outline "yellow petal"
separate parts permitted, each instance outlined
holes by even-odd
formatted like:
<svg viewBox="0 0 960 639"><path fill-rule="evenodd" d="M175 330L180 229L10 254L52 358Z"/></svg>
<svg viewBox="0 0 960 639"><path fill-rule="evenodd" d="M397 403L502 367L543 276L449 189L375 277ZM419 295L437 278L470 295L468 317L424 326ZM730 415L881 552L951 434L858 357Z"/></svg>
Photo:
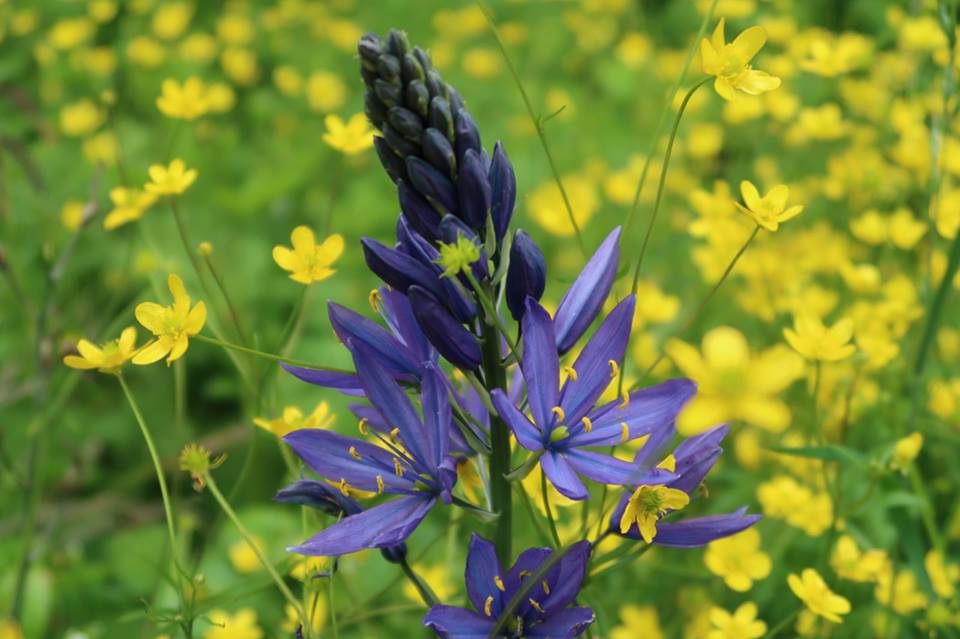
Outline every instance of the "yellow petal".
<svg viewBox="0 0 960 639"><path fill-rule="evenodd" d="M68 355L63 358L64 364L72 368L86 370L98 368L98 364L89 361L81 357L74 355Z"/></svg>
<svg viewBox="0 0 960 639"><path fill-rule="evenodd" d="M342 254L344 247L344 238L339 234L333 234L325 239L323 243L317 248L317 255L320 262L324 265L328 265L336 261Z"/></svg>
<svg viewBox="0 0 960 639"><path fill-rule="evenodd" d="M781 84L780 78L773 76L762 71L754 70L751 70L737 78L737 88L746 93L752 95L759 95L777 89Z"/></svg>
<svg viewBox="0 0 960 639"><path fill-rule="evenodd" d="M291 237L292 245L295 252L304 255L313 255L316 245L315 236L312 230L304 225L296 227L292 232Z"/></svg>
<svg viewBox="0 0 960 639"><path fill-rule="evenodd" d="M278 245L274 247L272 254L275 263L283 269L289 271L297 270L297 261L294 253L287 247Z"/></svg>
<svg viewBox="0 0 960 639"><path fill-rule="evenodd" d="M709 367L726 369L742 367L747 365L750 359L750 353L748 344L744 335L732 327L718 327L708 332L703 339L703 355Z"/></svg>
<svg viewBox="0 0 960 639"><path fill-rule="evenodd" d="M761 201L760 195L756 187L751 182L744 180L740 183L741 194L748 209L753 210L757 210Z"/></svg>
<svg viewBox="0 0 960 639"><path fill-rule="evenodd" d="M144 365L151 364L161 359L169 352L170 348L168 341L164 339L159 339L145 345L132 359L132 362L137 365Z"/></svg>
<svg viewBox="0 0 960 639"><path fill-rule="evenodd" d="M119 337L118 344L121 353L128 353L134 349L137 335L137 329L131 326L124 329Z"/></svg>
<svg viewBox="0 0 960 639"><path fill-rule="evenodd" d="M731 84L728 79L722 76L717 76L714 83L714 87L717 93L727 101L733 101L737 99L737 94L735 89Z"/></svg>
<svg viewBox="0 0 960 639"><path fill-rule="evenodd" d="M718 22L712 35L711 40L714 49L721 55L726 45L725 38L725 18L722 17Z"/></svg>
<svg viewBox="0 0 960 639"><path fill-rule="evenodd" d="M665 350L668 356L681 371L686 375L695 379L704 377L706 368L702 358L696 348L689 344L677 339L671 339L666 345Z"/></svg>
<svg viewBox="0 0 960 639"><path fill-rule="evenodd" d="M720 73L722 69L722 64L718 52L705 37L700 44L700 53L702 70L705 74L712 75L716 75Z"/></svg>
<svg viewBox="0 0 960 639"><path fill-rule="evenodd" d="M204 302L200 300L193 308L187 317L184 325L184 329L188 334L193 335L199 333L205 323L207 316L207 311Z"/></svg>
<svg viewBox="0 0 960 639"><path fill-rule="evenodd" d="M692 436L700 433L711 427L721 423L729 418L729 410L726 403L719 398L700 393L693 398L683 409L677 419L677 430L684 436Z"/></svg>
<svg viewBox="0 0 960 639"><path fill-rule="evenodd" d="M182 356L187 350L189 345L189 341L186 335L181 334L174 343L166 360L168 365Z"/></svg>
<svg viewBox="0 0 960 639"><path fill-rule="evenodd" d="M172 273L168 275L168 287L173 297L174 305L182 304L185 302L189 307L190 299L185 290L185 287L180 277Z"/></svg>
<svg viewBox="0 0 960 639"><path fill-rule="evenodd" d="M100 348L87 340L82 339L77 342L76 347L81 356L90 361L97 362L103 360L103 353Z"/></svg>
<svg viewBox="0 0 960 639"><path fill-rule="evenodd" d="M786 208L786 204L789 197L789 188L785 185L778 185L771 189L767 194L765 198L770 206L774 211L781 212Z"/></svg>
<svg viewBox="0 0 960 639"><path fill-rule="evenodd" d="M167 312L167 308L153 302L143 302L136 307L135 312L135 316L138 322L154 334L159 336L165 329L165 324L164 319Z"/></svg>
<svg viewBox="0 0 960 639"><path fill-rule="evenodd" d="M787 209L782 213L778 217L778 221L783 222L795 217L800 214L803 210L803 205L796 205Z"/></svg>
<svg viewBox="0 0 960 639"><path fill-rule="evenodd" d="M742 64L747 64L765 44L767 36L765 30L759 26L754 26L747 29L737 36L730 45L730 54L735 57Z"/></svg>

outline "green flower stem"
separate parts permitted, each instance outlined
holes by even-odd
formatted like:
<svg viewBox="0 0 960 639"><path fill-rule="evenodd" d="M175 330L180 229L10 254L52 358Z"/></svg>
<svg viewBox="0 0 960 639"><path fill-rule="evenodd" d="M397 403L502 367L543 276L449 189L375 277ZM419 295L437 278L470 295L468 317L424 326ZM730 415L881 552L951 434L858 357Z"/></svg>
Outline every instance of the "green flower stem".
<svg viewBox="0 0 960 639"><path fill-rule="evenodd" d="M545 472L541 469L541 491L543 504L549 526L549 528L555 549L559 549L561 545L560 537L559 536L555 519L550 506L547 481Z"/></svg>
<svg viewBox="0 0 960 639"><path fill-rule="evenodd" d="M514 341L490 297L485 289L481 286L469 268L462 271L473 289L490 323L498 329L507 343L512 355L518 364L521 362L518 346Z"/></svg>
<svg viewBox="0 0 960 639"><path fill-rule="evenodd" d="M520 496L532 524L537 533L539 538L544 545L550 545L550 537L543 527L540 519L536 514L530 497L522 485L520 485L517 492Z"/></svg>
<svg viewBox="0 0 960 639"><path fill-rule="evenodd" d="M771 639L774 637L787 627L799 614L802 610L797 610L792 613L783 619L776 625L769 630L761 639Z"/></svg>
<svg viewBox="0 0 960 639"><path fill-rule="evenodd" d="M229 293L222 276L212 260L210 255L204 254L202 257L203 261L214 280L228 308L228 312L235 327L241 343L245 346L249 346L250 342L245 331L236 307Z"/></svg>
<svg viewBox="0 0 960 639"><path fill-rule="evenodd" d="M510 431L507 425L495 412L491 411L490 433L491 453L488 460L491 501L492 510L499 515L496 521L493 539L501 562L508 566L512 561L512 484L506 477L511 467ZM496 329L484 324L482 345L483 367L486 389L506 388L506 372L501 364L499 336Z"/></svg>
<svg viewBox="0 0 960 639"><path fill-rule="evenodd" d="M685 322L674 337L683 337L699 318L711 300L725 282L747 249L757 236L761 228L758 224L728 264L723 273L707 294L700 302L695 310ZM665 356L665 352L661 350L657 358L646 370L638 382L648 377ZM626 368L626 359L623 367Z"/></svg>
<svg viewBox="0 0 960 639"><path fill-rule="evenodd" d="M660 114L641 173L635 192L631 208L623 224L623 237L628 237L639 206L639 202L648 172L651 160L655 153L675 96L683 84L690 66L699 49L700 41L705 37L708 26L712 19L718 0L713 0L705 14L696 37L688 53L682 69L668 95L667 100Z"/></svg>
<svg viewBox="0 0 960 639"><path fill-rule="evenodd" d="M233 509L220 491L211 473L207 471L203 476L204 481L221 508L253 552L263 567L267 570L280 592L297 613L303 625L303 629L306 636L312 635L312 627L301 603L293 594L283 579L265 556L251 534L240 520Z"/></svg>
<svg viewBox="0 0 960 639"><path fill-rule="evenodd" d="M263 358L296 366L319 370L341 372L345 373L348 371L318 365L277 355L231 343L220 339L214 338L202 334L198 334L191 337L193 339L219 346L226 349L243 352Z"/></svg>
<svg viewBox="0 0 960 639"><path fill-rule="evenodd" d="M645 543L641 545L638 544L631 547L629 544L622 544L629 548L629 551L623 554L623 558L617 561L607 561L600 565L589 574L590 578L594 578L616 567L625 567L629 562L641 557L649 551L654 545Z"/></svg>
<svg viewBox="0 0 960 639"><path fill-rule="evenodd" d="M656 197L653 210L643 239L633 274L631 292L635 294L638 288L639 276L648 245L660 208L673 148L682 117L690 100L699 88L709 80L708 76L692 86L685 95L679 107L673 124L664 156L663 164L661 168Z"/></svg>
<svg viewBox="0 0 960 639"><path fill-rule="evenodd" d="M328 612L331 628L331 632L333 639L338 639L339 635L338 625L335 604L335 589L334 580L335 572L332 568L328 580L328 588L327 592L328 600Z"/></svg>
<svg viewBox="0 0 960 639"><path fill-rule="evenodd" d="M534 126L563 201L580 250L585 260L589 255L579 225L575 218L574 212L548 143L544 126L546 119L536 114L521 78L498 31L490 9L483 0L476 0L476 4L482 12L511 75L517 86L527 112Z"/></svg>
<svg viewBox="0 0 960 639"><path fill-rule="evenodd" d="M417 574L409 564L406 558L402 558L399 563L403 571L407 578L416 589L428 607L431 607L439 603L438 598L427 583Z"/></svg>
<svg viewBox="0 0 960 639"><path fill-rule="evenodd" d="M118 374L117 378L134 415L150 454L160 489L164 509L167 528L168 538L174 563L178 564L178 550L174 522L174 516L167 484L160 459L155 446L153 438L136 401L125 379L122 374Z"/></svg>
<svg viewBox="0 0 960 639"><path fill-rule="evenodd" d="M946 542L936 523L935 513L933 505L925 485L924 480L915 463L911 463L908 472L913 489L922 502L921 514L923 523L931 542L935 549L945 556Z"/></svg>

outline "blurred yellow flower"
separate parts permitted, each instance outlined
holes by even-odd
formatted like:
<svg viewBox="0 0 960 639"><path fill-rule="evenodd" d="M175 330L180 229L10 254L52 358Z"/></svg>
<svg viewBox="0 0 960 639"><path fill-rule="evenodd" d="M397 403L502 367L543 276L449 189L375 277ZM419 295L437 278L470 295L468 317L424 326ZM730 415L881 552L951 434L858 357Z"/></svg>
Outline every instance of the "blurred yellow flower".
<svg viewBox="0 0 960 639"><path fill-rule="evenodd" d="M768 577L772 569L772 562L769 556L760 549L760 533L754 528L748 528L742 532L725 538L718 539L708 544L704 556L704 563L710 572L722 578L727 586L736 592L746 592L753 586L753 582Z"/></svg>
<svg viewBox="0 0 960 639"><path fill-rule="evenodd" d="M912 464L919 454L924 442L924 438L921 432L914 432L896 441L890 461L891 468L895 470L906 471L908 467Z"/></svg>
<svg viewBox="0 0 960 639"><path fill-rule="evenodd" d="M297 96L301 94L303 90L304 81L302 76L296 68L290 65L279 65L273 69L272 77L274 84L282 94L291 97Z"/></svg>
<svg viewBox="0 0 960 639"><path fill-rule="evenodd" d="M209 62L215 57L217 50L217 43L215 38L208 33L194 32L189 35L180 43L179 48L180 55L187 60L197 62Z"/></svg>
<svg viewBox="0 0 960 639"><path fill-rule="evenodd" d="M488 79L494 77L500 72L501 62L500 56L496 51L486 48L473 48L466 51L463 56L461 63L465 73L470 76L477 79Z"/></svg>
<svg viewBox="0 0 960 639"><path fill-rule="evenodd" d="M926 608L929 604L929 600L926 594L921 589L916 576L912 570L904 568L894 578L892 569L887 571L880 576L874 593L877 601L882 604L890 607L897 613L901 615L908 615L916 611Z"/></svg>
<svg viewBox="0 0 960 639"><path fill-rule="evenodd" d="M155 203L158 196L154 193L146 192L136 188L116 187L111 190L109 194L113 207L104 218L103 227L107 230L112 230L133 221L140 219L147 209Z"/></svg>
<svg viewBox="0 0 960 639"><path fill-rule="evenodd" d="M112 131L104 131L93 135L85 139L82 146L83 155L89 162L104 164L110 166L115 165L118 151L116 137Z"/></svg>
<svg viewBox="0 0 960 639"><path fill-rule="evenodd" d="M60 220L63 226L71 231L76 231L81 227L84 220L84 213L86 206L85 202L74 200L67 200L61 209Z"/></svg>
<svg viewBox="0 0 960 639"><path fill-rule="evenodd" d="M131 39L127 45L127 58L134 64L147 68L154 68L163 63L166 58L166 50L163 45L150 37L141 35Z"/></svg>
<svg viewBox="0 0 960 639"><path fill-rule="evenodd" d="M157 195L176 195L184 193L193 183L197 176L197 171L193 169L187 169L183 159L176 158L166 167L161 164L151 165L148 170L151 181L145 184L144 188L146 192Z"/></svg>
<svg viewBox="0 0 960 639"><path fill-rule="evenodd" d="M228 554L231 564L236 571L241 574L247 574L255 572L264 568L258 559L257 554L247 541L243 540L239 540L229 547ZM265 547L262 541L258 537L253 537L253 541L261 553L265 551Z"/></svg>
<svg viewBox="0 0 960 639"><path fill-rule="evenodd" d="M636 639L640 636L644 639L664 639L665 636L662 631L657 611L654 606L639 606L632 604L622 605L619 611L620 624L611 629L610 639Z"/></svg>
<svg viewBox="0 0 960 639"><path fill-rule="evenodd" d="M833 507L831 497L824 492L815 492L788 476L779 475L757 487L757 497L762 507L765 516L783 518L792 526L799 528L812 538L822 534L830 527L833 520Z"/></svg>
<svg viewBox="0 0 960 639"><path fill-rule="evenodd" d="M704 73L715 77L714 86L717 93L727 100L735 100L738 91L751 95L757 95L779 88L781 80L764 72L752 69L749 63L766 42L766 34L762 27L754 26L739 34L732 43L727 44L724 37L725 19L720 19L711 38L702 40L700 46L700 55Z"/></svg>
<svg viewBox="0 0 960 639"><path fill-rule="evenodd" d="M183 35L190 23L195 11L194 3L187 1L175 0L161 3L156 9L153 15L151 24L154 35L163 40L174 40Z"/></svg>
<svg viewBox="0 0 960 639"><path fill-rule="evenodd" d="M66 355L62 361L69 367L83 370L96 369L101 373L115 374L119 372L124 363L132 358L137 350L135 344L138 331L133 327L127 327L122 332L119 338L106 343L99 347L84 339L79 340L76 346L79 355Z"/></svg>
<svg viewBox="0 0 960 639"><path fill-rule="evenodd" d="M835 623L842 623L843 619L840 615L849 613L851 609L849 600L832 592L818 572L811 568L807 568L802 571L801 576L791 573L787 580L791 590L805 605L810 611Z"/></svg>
<svg viewBox="0 0 960 639"><path fill-rule="evenodd" d="M749 601L740 605L733 614L719 607L712 607L709 611L709 618L714 628L707 634L706 639L757 639L765 635L767 631L767 624L763 621L757 619L758 609L755 603Z"/></svg>
<svg viewBox="0 0 960 639"><path fill-rule="evenodd" d="M344 241L341 235L334 234L326 238L322 244L317 245L314 233L309 227L302 225L295 228L291 234L292 249L281 245L275 246L273 250L273 258L277 265L290 273L290 279L305 284L327 279L336 272L332 267L343 252Z"/></svg>
<svg viewBox="0 0 960 639"><path fill-rule="evenodd" d="M200 301L191 308L191 299L187 294L182 281L177 275L171 273L168 277L168 286L174 301L169 307L152 302L144 302L138 305L135 310L136 319L157 338L144 346L133 359L133 363L139 365L151 364L166 356L168 365L183 356L189 345L189 337L198 334L206 321L207 313L204 302Z"/></svg>
<svg viewBox="0 0 960 639"><path fill-rule="evenodd" d="M351 116L346 123L338 116L333 114L327 115L324 120L326 131L323 135L323 140L332 148L343 153L348 156L359 154L373 146L373 131L364 113L358 113Z"/></svg>
<svg viewBox="0 0 960 639"><path fill-rule="evenodd" d="M204 631L203 639L262 639L264 635L262 630L257 624L256 612L250 608L242 608L233 615L221 609L213 609L206 615L211 625Z"/></svg>
<svg viewBox="0 0 960 639"><path fill-rule="evenodd" d="M542 184L529 195L527 203L528 211L535 221L547 232L558 237L569 237L574 235L574 229L570 221L568 212L560 191L555 181L550 181ZM562 181L578 226L582 231L599 207L600 203L594 181L585 175L575 174L562 177Z"/></svg>
<svg viewBox="0 0 960 639"><path fill-rule="evenodd" d="M935 379L930 382L927 389L928 400L927 407L933 414L949 423L956 423L960 407L960 377L951 380Z"/></svg>
<svg viewBox="0 0 960 639"><path fill-rule="evenodd" d="M330 562L330 557L314 556L299 557L289 573L292 577L302 582L308 582L320 574L329 570Z"/></svg>
<svg viewBox="0 0 960 639"><path fill-rule="evenodd" d="M948 563L942 552L932 548L925 554L924 565L934 591L939 597L945 600L951 600L956 595L956 585L960 579L960 565L953 563Z"/></svg>
<svg viewBox="0 0 960 639"><path fill-rule="evenodd" d="M213 113L224 113L230 111L234 106L236 102L236 95L234 89L228 84L224 82L216 82L208 85L206 98L208 103L208 110Z"/></svg>
<svg viewBox="0 0 960 639"><path fill-rule="evenodd" d="M619 523L619 529L622 534L626 534L635 524L644 541L648 544L652 542L657 533L656 525L660 518L668 512L682 509L689 504L689 495L684 491L659 485L640 485L629 498Z"/></svg>
<svg viewBox="0 0 960 639"><path fill-rule="evenodd" d="M308 106L313 110L320 112L331 112L341 107L345 101L347 94L347 87L341 78L336 74L326 71L316 71L309 76L306 85L306 95Z"/></svg>
<svg viewBox="0 0 960 639"><path fill-rule="evenodd" d="M803 211L803 205L795 205L788 208L789 188L785 185L779 185L774 187L765 195L761 197L756 187L750 182L745 180L740 183L741 193L745 206L737 203L739 209L750 216L758 225L772 232L777 231L780 223L789 220Z"/></svg>
<svg viewBox="0 0 960 639"><path fill-rule="evenodd" d="M784 328L783 334L790 346L804 357L810 360L831 362L845 359L853 354L856 350L856 346L850 343L853 333L854 324L850 318L843 318L831 327L826 327L820 318L811 313L803 313L795 316L793 328Z"/></svg>
<svg viewBox="0 0 960 639"><path fill-rule="evenodd" d="M92 20L86 17L77 17L73 18L64 18L54 23L47 33L47 38L52 46L60 50L70 50L84 43L92 38L96 30L96 25Z"/></svg>
<svg viewBox="0 0 960 639"><path fill-rule="evenodd" d="M204 82L199 77L191 76L182 84L173 79L165 79L162 84L162 93L156 100L156 104L159 111L170 118L188 120L193 120L204 115L208 109L207 90Z"/></svg>
<svg viewBox="0 0 960 639"><path fill-rule="evenodd" d="M837 541L829 562L839 578L857 582L876 582L882 574L890 569L890 562L886 552L880 549L872 549L862 552L854 539L848 535L842 535Z"/></svg>
<svg viewBox="0 0 960 639"><path fill-rule="evenodd" d="M666 353L683 373L698 383L698 392L678 416L677 425L678 431L688 437L725 421L741 420L773 432L781 432L789 425L791 416L789 406L776 396L803 374L802 359L784 347L774 347L754 356L743 334L731 327L718 327L707 332L702 341L702 354L693 346L675 339L667 343Z"/></svg>
<svg viewBox="0 0 960 639"><path fill-rule="evenodd" d="M676 316L680 308L680 298L666 293L655 282L648 280L642 280L637 283L636 294L636 305L634 317L634 328L641 328L649 324L658 324L672 321Z"/></svg>
<svg viewBox="0 0 960 639"><path fill-rule="evenodd" d="M327 594L319 590L313 590L306 595L305 610L310 620L310 624L313 629L313 636L320 638L327 618ZM281 624L281 630L293 636L302 623L298 613L292 604L286 603L285 608L285 618Z"/></svg>
<svg viewBox="0 0 960 639"><path fill-rule="evenodd" d="M81 99L83 100L61 107L59 115L60 128L65 135L75 137L84 136L93 132L105 121L105 113L91 99Z"/></svg>
<svg viewBox="0 0 960 639"><path fill-rule="evenodd" d="M248 18L238 12L229 12L222 15L218 20L216 26L216 32L218 37L223 41L232 45L244 45L252 42L255 36L255 27L253 22Z"/></svg>
<svg viewBox="0 0 960 639"><path fill-rule="evenodd" d="M615 50L615 54L618 60L630 69L639 69L648 59L653 51L653 44L647 35L639 32L628 32L622 38Z"/></svg>
<svg viewBox="0 0 960 639"><path fill-rule="evenodd" d="M19 623L11 619L0 619L0 639L23 639L23 634Z"/></svg>
<svg viewBox="0 0 960 639"><path fill-rule="evenodd" d="M457 588L452 578L449 566L442 563L432 565L415 565L414 570L429 586L441 601L447 600L456 593ZM403 593L406 598L415 603L424 602L415 586L408 580L404 582Z"/></svg>
<svg viewBox="0 0 960 639"><path fill-rule="evenodd" d="M243 87L253 86L259 78L260 71L255 53L247 49L232 47L222 52L220 59L220 64L227 76L236 84Z"/></svg>
<svg viewBox="0 0 960 639"><path fill-rule="evenodd" d="M118 6L116 0L91 0L87 7L88 13L96 22L103 23L108 22L113 19L117 12Z"/></svg>
<svg viewBox="0 0 960 639"><path fill-rule="evenodd" d="M899 207L890 217L888 230L891 243L898 248L904 250L911 250L920 240L926 234L927 226L925 222L915 219L911 211L905 207Z"/></svg>
<svg viewBox="0 0 960 639"><path fill-rule="evenodd" d="M329 428L337 417L330 412L329 405L324 401L320 401L313 412L305 416L297 406L288 406L284 408L281 416L270 420L259 418L254 418L254 423L279 437L283 436L295 430L313 428Z"/></svg>

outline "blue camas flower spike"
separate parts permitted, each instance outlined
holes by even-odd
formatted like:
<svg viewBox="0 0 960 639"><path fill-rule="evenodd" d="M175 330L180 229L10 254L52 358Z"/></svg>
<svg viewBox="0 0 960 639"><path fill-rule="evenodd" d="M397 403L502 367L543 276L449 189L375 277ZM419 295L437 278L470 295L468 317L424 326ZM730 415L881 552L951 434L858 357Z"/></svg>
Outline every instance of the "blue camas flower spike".
<svg viewBox="0 0 960 639"><path fill-rule="evenodd" d="M322 429L301 429L287 435L283 438L313 471L337 485L342 493L348 497L353 489L401 496L339 521L300 545L288 549L304 555L327 556L347 554L367 548L382 548L398 545L409 536L439 499L451 503L451 491L456 481L456 461L448 455L451 414L446 383L440 370L432 364L427 364L423 375L421 397L423 417L419 416L411 401L378 360L378 354L361 344L351 342L347 344L353 353L355 366L365 394L373 406L396 427L389 436L377 435L382 446Z"/></svg>
<svg viewBox="0 0 960 639"><path fill-rule="evenodd" d="M469 543L465 575L468 597L475 610L445 605L433 606L424 619L424 625L432 629L443 639L467 639L487 637L493 629L500 614L522 586L524 580L537 571L555 552L548 548L531 548L521 553L514 565L506 573L502 568L493 543L474 533ZM584 541L574 545L546 575L541 582L528 591L526 600L517 609L500 637L574 638L596 620L592 609L585 607L569 607L574 601L583 582L590 553L590 544Z"/></svg>
<svg viewBox="0 0 960 639"><path fill-rule="evenodd" d="M762 519L760 515L747 515L745 507L726 514L684 519L675 522L659 521L674 510L664 507L663 492L673 490L686 494L689 502L722 453L720 443L728 432L728 425L720 425L697 436L685 440L658 465L673 469L677 477L657 487L646 486L642 480L630 481L610 519L610 530L621 536L668 547L691 548L702 546L714 540L738 533ZM649 439L634 459L639 472L650 466L661 453L661 445L673 439L676 430L672 426L659 437ZM629 507L635 515L624 519L624 514Z"/></svg>
<svg viewBox="0 0 960 639"><path fill-rule="evenodd" d="M510 250L510 258L506 283L505 298L509 310L515 320L520 321L525 310L526 298L530 297L539 301L545 289L546 279L546 266L545 259L539 248L526 232L518 229L514 234Z"/></svg>
<svg viewBox="0 0 960 639"><path fill-rule="evenodd" d="M526 385L532 421L512 403L502 391L494 389L491 394L495 409L513 431L520 445L530 451L541 454L540 465L558 491L573 500L586 499L589 494L579 474L604 484L622 485L637 478L635 465L586 448L621 443L671 427L677 414L694 392L696 386L688 380L673 380L637 392L595 409L595 404L619 371L630 332L635 302L634 296L629 296L618 304L587 343L571 368L563 387L559 387L559 365L553 319L534 299L528 297L522 322L523 336L522 372ZM642 474L643 483L659 484L674 478L673 473L653 467Z"/></svg>

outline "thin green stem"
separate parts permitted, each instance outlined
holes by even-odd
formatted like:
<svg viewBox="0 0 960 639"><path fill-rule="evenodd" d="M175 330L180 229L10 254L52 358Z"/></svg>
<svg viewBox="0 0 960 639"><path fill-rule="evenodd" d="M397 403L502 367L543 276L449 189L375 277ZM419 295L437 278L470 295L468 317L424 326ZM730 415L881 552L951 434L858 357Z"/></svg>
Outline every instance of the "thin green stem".
<svg viewBox="0 0 960 639"><path fill-rule="evenodd" d="M427 606L431 607L438 604L439 602L437 597L430 587L412 568L404 556L399 562L405 575L411 583L416 589Z"/></svg>
<svg viewBox="0 0 960 639"><path fill-rule="evenodd" d="M705 36L708 26L712 19L718 0L712 1L702 21L693 45L689 51L681 71L667 96L667 100L661 112L653 135L651 139L649 151L646 156L639 180L636 188L631 208L623 224L623 237L628 237L639 206L640 199L649 169L651 159L654 155L665 125L667 121L667 117L677 93L683 84L690 66L699 49L700 42Z"/></svg>
<svg viewBox="0 0 960 639"><path fill-rule="evenodd" d="M535 128L555 181L557 185L581 252L585 260L589 255L579 225L576 220L574 212L548 143L544 126L544 118L537 115L519 74L499 33L491 11L483 0L476 0L476 4L481 10L511 75L518 89L527 112Z"/></svg>
<svg viewBox="0 0 960 639"><path fill-rule="evenodd" d="M333 639L338 639L339 635L338 625L335 604L335 588L334 581L335 571L331 570L328 580L328 589L327 593L328 599L329 617L331 628L331 632Z"/></svg>
<svg viewBox="0 0 960 639"><path fill-rule="evenodd" d="M301 603L293 594L283 579L265 556L251 534L240 520L236 513L220 491L211 473L207 471L203 476L205 483L223 511L256 556L263 567L267 570L280 592L297 613L303 625L304 631L309 636L312 628Z"/></svg>
<svg viewBox="0 0 960 639"><path fill-rule="evenodd" d="M541 467L541 488L542 500L549 526L549 528L553 541L554 549L560 548L561 543L557 528L556 522L550 505L548 487L546 474Z"/></svg>
<svg viewBox="0 0 960 639"><path fill-rule="evenodd" d="M233 301L225 284L224 279L215 265L209 254L203 253L203 260L207 268L214 280L227 306L229 314L234 325L241 343L245 346L249 346L250 342L248 338L236 306Z"/></svg>
<svg viewBox="0 0 960 639"><path fill-rule="evenodd" d="M645 233L634 269L631 289L631 293L636 293L639 281L639 275L649 242L660 208L673 148L682 117L690 100L697 90L707 82L710 78L705 78L691 87L685 95L677 111L668 141L660 174L657 192L653 210Z"/></svg>
<svg viewBox="0 0 960 639"><path fill-rule="evenodd" d="M220 339L214 338L202 334L198 334L191 337L193 339L219 346L226 349L234 350L294 366L334 372L348 372L342 370L293 359L231 343Z"/></svg>
<svg viewBox="0 0 960 639"><path fill-rule="evenodd" d="M792 613L778 623L767 632L761 639L771 639L781 632L783 630L798 616L801 611L797 610Z"/></svg>
<svg viewBox="0 0 960 639"><path fill-rule="evenodd" d="M930 498L922 476L915 463L911 463L908 472L914 491L920 499L922 503L921 508L921 515L924 526L932 544L941 554L945 552L946 547L946 543L943 536L939 530L936 521L933 503Z"/></svg>

